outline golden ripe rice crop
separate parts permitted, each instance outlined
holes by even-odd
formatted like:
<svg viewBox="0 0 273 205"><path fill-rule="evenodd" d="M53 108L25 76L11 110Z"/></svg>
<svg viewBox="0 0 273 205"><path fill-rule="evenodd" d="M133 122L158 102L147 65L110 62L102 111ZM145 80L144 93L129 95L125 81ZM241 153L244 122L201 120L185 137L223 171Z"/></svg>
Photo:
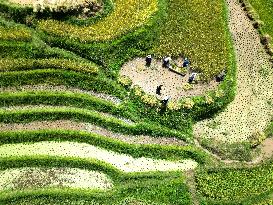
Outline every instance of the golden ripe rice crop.
<svg viewBox="0 0 273 205"><path fill-rule="evenodd" d="M166 55L177 56L182 54L189 57L193 67L197 68L203 72L206 79L220 72L228 63L228 39L227 28L224 9L225 5L224 1L206 0L201 1L197 0L186 1L184 0L171 0L167 11L168 15L166 23L162 28L161 34L154 50L157 56L162 57Z"/></svg>
<svg viewBox="0 0 273 205"><path fill-rule="evenodd" d="M108 16L104 19L93 25L89 26L82 27L69 24L64 22L60 22L55 20L43 20L39 22L38 27L42 30L50 34L65 37L76 38L83 42L90 41L98 41L109 40L119 36L135 28L144 24L158 9L156 0L115 0L115 6L114 11Z"/></svg>
<svg viewBox="0 0 273 205"><path fill-rule="evenodd" d="M30 41L32 38L30 31L26 30L26 29L14 27L15 28L9 28L1 26L0 27L0 40L7 40L24 41Z"/></svg>

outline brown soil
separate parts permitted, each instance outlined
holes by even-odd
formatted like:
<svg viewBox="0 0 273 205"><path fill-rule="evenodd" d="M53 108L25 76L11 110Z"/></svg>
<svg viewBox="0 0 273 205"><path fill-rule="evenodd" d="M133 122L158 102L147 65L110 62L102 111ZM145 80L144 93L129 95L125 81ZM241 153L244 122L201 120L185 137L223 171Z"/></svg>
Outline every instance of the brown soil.
<svg viewBox="0 0 273 205"><path fill-rule="evenodd" d="M262 142L261 147L261 154L265 160L266 159L271 158L273 154L273 140L272 138L268 138Z"/></svg>
<svg viewBox="0 0 273 205"><path fill-rule="evenodd" d="M195 178L195 174L193 170L190 170L186 172L185 171L186 183L187 184L189 188L189 192L191 193L192 200L192 204L194 205L198 205L200 204L198 199L197 196L196 185Z"/></svg>
<svg viewBox="0 0 273 205"><path fill-rule="evenodd" d="M163 99L166 96L170 96L173 100L177 100L181 98L181 97L194 96L200 95L204 93L209 90L215 89L218 83L213 81L208 84L194 84L194 89L186 91L183 89L183 85L187 83L190 74L190 70L184 77L171 71L168 69L162 67L162 62L159 60L153 60L151 67L146 67L144 58L137 58L133 60L124 64L119 74L127 76L132 80L132 85L137 85L141 87L145 92L158 97L159 99ZM156 89L158 85L162 85L161 95L156 95ZM182 61L179 58L178 61Z"/></svg>
<svg viewBox="0 0 273 205"><path fill-rule="evenodd" d="M154 137L142 135L125 135L113 132L101 127L93 125L89 123L81 123L72 121L64 120L59 120L55 121L37 121L29 123L21 124L15 123L17 124L0 124L0 132L9 131L18 131L29 130L56 129L63 130L84 131L94 133L105 136L110 138L119 140L127 143L134 144L152 144L167 145L184 146L185 142L181 140L175 138L159 137Z"/></svg>

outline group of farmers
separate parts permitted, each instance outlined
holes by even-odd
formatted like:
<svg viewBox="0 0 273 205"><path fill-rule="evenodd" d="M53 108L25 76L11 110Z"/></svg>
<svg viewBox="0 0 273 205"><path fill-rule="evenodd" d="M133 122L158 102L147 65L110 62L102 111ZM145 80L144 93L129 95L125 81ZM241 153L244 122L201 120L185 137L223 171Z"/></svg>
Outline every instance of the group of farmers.
<svg viewBox="0 0 273 205"><path fill-rule="evenodd" d="M164 59L163 57L163 62L162 66L165 68L170 69L172 68L171 63L172 60L171 57L165 57ZM227 72L223 71L218 75L216 77L216 81L218 82L223 81L226 74L226 73ZM192 72L188 79L188 83L192 83L196 80L197 74L196 72ZM182 67L187 68L189 67L190 63L189 59L188 58L184 58L182 65ZM152 62L152 57L151 55L147 55L145 60L146 62L146 66L150 66ZM171 97L167 96L162 100L162 104L166 106ZM158 85L156 89L156 93L157 95L161 95L161 90L163 85Z"/></svg>

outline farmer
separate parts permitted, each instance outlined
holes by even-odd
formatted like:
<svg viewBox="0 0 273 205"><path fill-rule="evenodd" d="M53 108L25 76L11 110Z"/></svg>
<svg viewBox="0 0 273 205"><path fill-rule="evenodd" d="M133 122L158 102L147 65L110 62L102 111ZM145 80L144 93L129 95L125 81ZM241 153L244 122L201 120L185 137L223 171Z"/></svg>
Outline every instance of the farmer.
<svg viewBox="0 0 273 205"><path fill-rule="evenodd" d="M158 86L157 86L156 90L156 94L161 95L161 89L163 88L160 88L164 85L160 85Z"/></svg>
<svg viewBox="0 0 273 205"><path fill-rule="evenodd" d="M216 76L216 82L220 82L223 81L226 75L226 71L224 69L221 73Z"/></svg>
<svg viewBox="0 0 273 205"><path fill-rule="evenodd" d="M167 106L168 101L170 100L170 96L165 96L162 101L161 101L164 106Z"/></svg>
<svg viewBox="0 0 273 205"><path fill-rule="evenodd" d="M152 61L152 57L153 56L150 55L146 56L145 62L146 60L146 66L150 66Z"/></svg>
<svg viewBox="0 0 273 205"><path fill-rule="evenodd" d="M163 67L168 68L170 68L171 67L170 62L172 59L169 57L165 57L163 60Z"/></svg>
<svg viewBox="0 0 273 205"><path fill-rule="evenodd" d="M184 67L188 67L190 63L188 59L189 58L185 58L182 66Z"/></svg>
<svg viewBox="0 0 273 205"><path fill-rule="evenodd" d="M192 73L189 78L188 81L188 83L192 83L195 79L197 75L197 73Z"/></svg>

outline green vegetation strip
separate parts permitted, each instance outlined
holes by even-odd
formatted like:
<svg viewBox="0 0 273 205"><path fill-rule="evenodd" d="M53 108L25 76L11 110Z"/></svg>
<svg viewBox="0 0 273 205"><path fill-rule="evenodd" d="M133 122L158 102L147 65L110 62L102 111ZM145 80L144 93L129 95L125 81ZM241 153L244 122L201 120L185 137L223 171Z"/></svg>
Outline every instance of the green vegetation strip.
<svg viewBox="0 0 273 205"><path fill-rule="evenodd" d="M33 109L26 107L24 110L23 107L12 107L4 109L0 109L0 122L7 123L25 123L35 121L47 120L51 121L60 120L70 120L86 122L94 124L108 129L114 132L118 132L126 134L139 135L147 134L153 136L176 137L183 140L189 140L187 135L182 132L170 129L166 127L144 122L140 122L132 124L125 123L124 121L117 118L113 116L102 115L102 113L97 112L89 110L69 107L62 107L40 106L42 107L32 108Z"/></svg>
<svg viewBox="0 0 273 205"><path fill-rule="evenodd" d="M104 190L112 188L113 186L111 179L105 174L97 171L92 171L83 169L75 168L60 168L54 167L50 168L28 167L24 167L20 168L13 168L0 171L0 192L22 190L34 189L51 188L60 188L89 189Z"/></svg>
<svg viewBox="0 0 273 205"><path fill-rule="evenodd" d="M38 131L28 131L6 132L2 132L0 139L0 144L13 143L33 142L50 141L68 141L81 143L85 143L105 149L114 151L118 153L127 154L137 158L144 157L159 159L175 160L184 159L192 159L201 164L203 164L210 159L207 154L203 151L197 148L190 146L185 146L181 147L175 146L169 146L155 145L157 144L150 145L130 144L113 139L97 134L77 131L59 130L40 130Z"/></svg>
<svg viewBox="0 0 273 205"><path fill-rule="evenodd" d="M40 70L18 71L10 72L6 72L0 73L0 87L16 86L18 87L22 85L44 84L55 85L63 85L81 89L86 90L92 90L96 92L104 92L121 98L122 99L127 95L125 90L119 85L113 81L107 79L103 76L99 75L95 77L92 75L87 75L83 73L63 70L42 69Z"/></svg>
<svg viewBox="0 0 273 205"><path fill-rule="evenodd" d="M4 58L0 59L0 71L18 71L25 70L46 69L48 68L53 69L59 69L75 71L80 72L84 72L90 74L97 74L99 69L98 66L93 63L76 61L75 60L63 59L52 58L48 59L29 59L19 58L15 59L7 58Z"/></svg>
<svg viewBox="0 0 273 205"><path fill-rule="evenodd" d="M187 186L183 182L184 178L181 174L181 172L160 172L148 173L128 174L122 173L115 169L113 169L101 162L88 162L85 160L77 160L73 159L36 157L37 158L21 158L5 160L0 160L0 167L3 169L21 167L65 167L78 168L103 172L107 174L114 182L114 189L110 191L106 192L79 190L73 190L63 189L62 191L54 189L21 191L15 192L8 192L0 196L0 203L23 204L36 204L50 201L53 204L64 204L68 203L83 204L111 204L116 205L125 198L130 197L142 201L142 200L150 202L173 204L191 204L191 201Z"/></svg>
<svg viewBox="0 0 273 205"><path fill-rule="evenodd" d="M43 142L27 143L5 144L0 146L0 157L4 159L8 159L14 157L33 157L37 156L60 157L66 157L71 158L84 159L88 161L93 160L106 163L124 172L143 172L166 171L182 171L191 170L196 168L198 164L194 161L190 159L185 159L177 161L172 161L164 159L155 159L143 157L139 158L135 158L130 155L116 152L84 143L73 142L63 141L65 142L49 141L41 141Z"/></svg>
<svg viewBox="0 0 273 205"><path fill-rule="evenodd" d="M273 17L272 19L273 14L273 10L272 1L270 0L247 0L255 10L255 12L257 12L261 21L263 21L263 24L261 28L261 32L269 34L272 38L273 36Z"/></svg>
<svg viewBox="0 0 273 205"><path fill-rule="evenodd" d="M216 0L205 0L201 1L197 0L188 1L180 0L168 1L167 16L168 14L166 21L162 27L160 37L154 49L155 54L161 57L167 55L176 56L183 55L188 56L192 64L192 66L197 68L203 72L205 78L211 78L225 68L230 67L229 60L230 51L229 46L230 42L229 37L229 33L227 23L225 4L225 0L214 1Z"/></svg>
<svg viewBox="0 0 273 205"><path fill-rule="evenodd" d="M148 20L158 9L156 0L115 0L115 4L114 11L106 17L100 21L90 26L86 26L82 27L67 23L54 20L41 20L38 24L38 28L50 34L58 36L73 38L77 38L83 42L92 41L96 41L109 40L119 36L146 23Z"/></svg>
<svg viewBox="0 0 273 205"><path fill-rule="evenodd" d="M6 28L8 27L1 26L1 22L0 24L0 40L5 41L31 41L32 39L31 32L28 30L24 28L15 27L13 28Z"/></svg>
<svg viewBox="0 0 273 205"><path fill-rule="evenodd" d="M64 106L70 106L100 111L101 112L106 112L114 114L122 114L118 106L116 106L111 102L106 101L96 97L85 94L69 92L57 92L43 91L39 91L29 92L24 91L20 92L0 92L0 106L13 106L22 105L20 106L27 105L37 105L41 104L45 105Z"/></svg>
<svg viewBox="0 0 273 205"><path fill-rule="evenodd" d="M212 203L213 204L228 204L226 203L235 204L241 202L239 201L251 200L257 197L261 194L266 193L273 192L273 178L272 174L273 170L273 165L271 160L271 162L252 168L226 168L218 169L200 170L196 176L197 188L199 192L204 198L204 200Z"/></svg>

